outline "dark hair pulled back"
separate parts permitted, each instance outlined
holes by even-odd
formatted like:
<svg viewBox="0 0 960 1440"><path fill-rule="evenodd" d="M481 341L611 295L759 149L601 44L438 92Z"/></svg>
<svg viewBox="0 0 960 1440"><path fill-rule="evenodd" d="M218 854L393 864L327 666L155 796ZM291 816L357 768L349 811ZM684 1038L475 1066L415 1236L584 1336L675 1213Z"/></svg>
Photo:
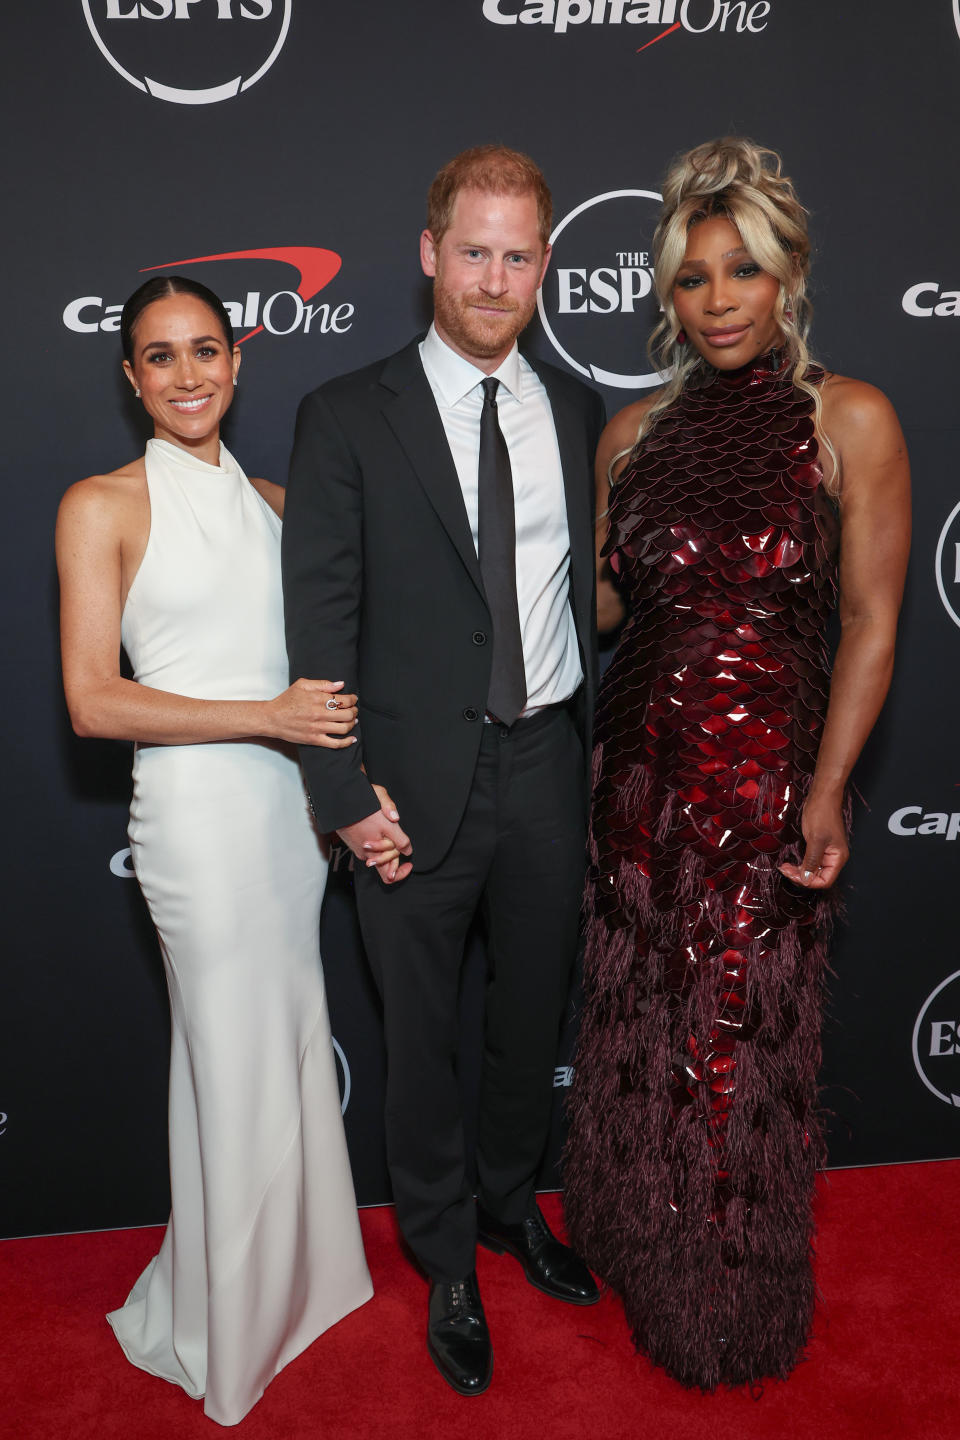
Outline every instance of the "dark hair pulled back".
<svg viewBox="0 0 960 1440"><path fill-rule="evenodd" d="M171 295L184 294L191 295L203 302L213 313L224 335L228 348L232 351L234 347L233 331L229 316L222 302L214 292L199 282L180 275L153 277L140 286L126 301L122 310L120 324L121 343L124 359L132 363L134 344L134 331L142 313L153 302Z"/></svg>

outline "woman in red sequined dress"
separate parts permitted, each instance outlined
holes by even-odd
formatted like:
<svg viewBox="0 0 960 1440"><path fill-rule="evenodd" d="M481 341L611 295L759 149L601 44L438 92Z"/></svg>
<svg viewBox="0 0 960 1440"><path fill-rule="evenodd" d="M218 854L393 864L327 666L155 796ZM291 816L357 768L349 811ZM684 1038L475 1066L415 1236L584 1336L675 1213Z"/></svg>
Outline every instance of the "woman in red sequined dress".
<svg viewBox="0 0 960 1440"><path fill-rule="evenodd" d="M566 1215L573 1244L623 1298L636 1344L682 1383L707 1389L786 1376L803 1353L814 1307L811 1201L822 1141L816 1108L823 984L834 882L847 857L844 787L888 690L909 536L908 467L902 435L891 405L877 389L812 365L806 346L809 245L804 213L776 155L736 138L698 147L671 168L654 245L655 281L664 313L650 344L659 369L674 374L663 390L624 409L607 427L598 456L599 544L629 598L629 617L602 689L597 721L585 989L566 1164ZM824 629L836 604L843 627L831 678ZM612 588L601 586L601 613L617 604Z"/></svg>

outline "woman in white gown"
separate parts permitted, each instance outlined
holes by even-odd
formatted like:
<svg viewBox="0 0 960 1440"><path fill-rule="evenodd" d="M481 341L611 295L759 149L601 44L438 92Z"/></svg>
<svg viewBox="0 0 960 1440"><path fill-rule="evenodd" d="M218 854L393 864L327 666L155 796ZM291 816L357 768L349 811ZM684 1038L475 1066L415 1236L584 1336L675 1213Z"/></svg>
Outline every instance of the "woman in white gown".
<svg viewBox="0 0 960 1440"><path fill-rule="evenodd" d="M206 1414L227 1426L242 1419L277 1372L331 1325L371 1297L343 1129L318 945L318 919L328 865L310 817L294 744L351 745L357 702L337 681L303 680L288 688L279 565L282 488L246 477L219 440L220 422L232 399L240 359L225 310L212 292L181 276L148 281L123 307L124 368L155 427L144 457L117 471L78 482L63 498L57 532L64 684L76 733L136 740L130 838L133 862L159 936L170 993L172 1036L169 1108L172 1214L160 1250L109 1322L130 1361L204 1399ZM118 661L122 641L136 678L123 679Z"/></svg>

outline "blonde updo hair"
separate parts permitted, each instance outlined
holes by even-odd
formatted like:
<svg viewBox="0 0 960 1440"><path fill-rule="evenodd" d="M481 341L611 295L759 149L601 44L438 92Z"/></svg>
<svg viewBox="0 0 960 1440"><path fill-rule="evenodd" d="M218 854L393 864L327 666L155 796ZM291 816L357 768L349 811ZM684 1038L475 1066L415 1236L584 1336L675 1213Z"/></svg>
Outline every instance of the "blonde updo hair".
<svg viewBox="0 0 960 1440"><path fill-rule="evenodd" d="M795 385L813 398L817 433L832 460L834 479L837 473L837 456L821 428L822 401L819 388L805 378L812 359L806 343L813 312L805 291L811 258L806 213L789 178L782 173L781 157L745 138L733 136L698 145L673 163L663 184L663 209L653 238L654 286L663 311L647 346L656 369L670 378L643 418L635 445L690 382L708 376L712 368L691 344L679 341L681 327L673 303L673 287L686 251L688 231L699 222L719 215L727 218L736 228L752 258L781 285L773 310Z"/></svg>

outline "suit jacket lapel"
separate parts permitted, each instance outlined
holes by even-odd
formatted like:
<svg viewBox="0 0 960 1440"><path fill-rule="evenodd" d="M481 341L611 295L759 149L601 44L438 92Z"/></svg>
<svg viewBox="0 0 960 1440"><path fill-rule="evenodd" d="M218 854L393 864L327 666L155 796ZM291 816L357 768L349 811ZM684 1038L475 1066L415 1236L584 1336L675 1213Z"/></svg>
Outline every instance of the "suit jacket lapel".
<svg viewBox="0 0 960 1440"><path fill-rule="evenodd" d="M479 591L483 593L481 574L460 483L439 412L420 360L418 339L387 361L381 374L381 382L392 394L383 406L383 415L405 453L440 520Z"/></svg>

